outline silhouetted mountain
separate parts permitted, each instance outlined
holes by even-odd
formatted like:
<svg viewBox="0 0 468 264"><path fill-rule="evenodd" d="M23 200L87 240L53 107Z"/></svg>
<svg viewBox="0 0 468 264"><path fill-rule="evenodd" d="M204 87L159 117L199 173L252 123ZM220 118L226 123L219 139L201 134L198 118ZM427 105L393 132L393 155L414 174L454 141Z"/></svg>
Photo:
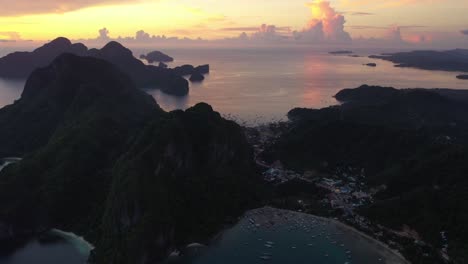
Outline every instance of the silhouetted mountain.
<svg viewBox="0 0 468 264"><path fill-rule="evenodd" d="M429 70L459 71L468 72L468 50L462 49L455 49L457 50L439 51L416 51L387 54L370 56L370 58L375 58L390 61L397 64L396 67L410 67Z"/></svg>
<svg viewBox="0 0 468 264"><path fill-rule="evenodd" d="M468 80L468 75L458 75L457 78L463 80Z"/></svg>
<svg viewBox="0 0 468 264"><path fill-rule="evenodd" d="M141 115L136 110L144 113L143 109L151 109L156 108L156 104L152 98L143 92L134 89L131 79L124 73L105 61L84 57L80 58L69 54L64 54L56 58L50 66L35 70L27 81L21 98L13 104L0 109L0 156L20 156L46 144L50 138L64 122L69 121L76 112L92 111L93 108L111 107L111 105L104 105L109 102L101 99L108 97L112 107L122 109L122 117L130 115L137 117ZM139 103L127 111L127 105L134 102Z"/></svg>
<svg viewBox="0 0 468 264"><path fill-rule="evenodd" d="M66 54L58 57L50 66L34 71L20 100L1 110L1 136L0 153L27 153L22 161L4 169L0 174L0 242L7 243L53 228L59 228L83 235L96 246L93 256L94 263L154 263L166 257L169 250L193 241L204 241L214 234L227 221L236 219L246 207L257 201L258 183L254 170L253 154L240 127L232 121L225 120L208 105L199 104L185 111L163 112L149 95L136 88L130 78L116 66L103 60ZM101 53L110 57L114 48L108 47Z"/></svg>
<svg viewBox="0 0 468 264"><path fill-rule="evenodd" d="M336 55L346 55L353 54L353 51L343 50L339 50L341 51L333 51L329 52L329 54Z"/></svg>
<svg viewBox="0 0 468 264"><path fill-rule="evenodd" d="M72 44L68 39L60 37L36 49L32 52L18 52L12 53L0 59L0 77L9 78L27 78L36 68L43 67L49 64L58 56L64 53L70 53L78 55L85 55L88 51L87 47L82 44Z"/></svg>
<svg viewBox="0 0 468 264"><path fill-rule="evenodd" d="M386 190L378 195L374 203L360 211L378 223L400 231L405 224L420 233L424 241L441 248L440 232L446 231L449 239L449 254L458 263L465 263L468 259L468 233L465 227L468 217L468 204L464 202L468 197L468 162L468 104L466 99L455 99L459 97L466 98L468 91L411 89L401 90L385 87L362 86L356 89L349 89L341 91L336 95L336 99L346 101L341 105L317 110L309 109L294 109L288 114L292 121L291 128L265 153L265 158L273 161L279 159L288 168L332 173L335 168L343 166L364 169L368 183L372 186L387 186ZM409 251L403 253L416 263L437 263L433 261L419 262Z"/></svg>
<svg viewBox="0 0 468 264"><path fill-rule="evenodd" d="M160 62L158 63L165 62L173 62L174 60L174 58L170 57L170 56L159 51L155 51L151 52L146 55L141 55L140 58L145 60L151 63Z"/></svg>
<svg viewBox="0 0 468 264"><path fill-rule="evenodd" d="M19 52L10 54L0 59L0 77L17 78L25 78L29 76L34 69L47 66L59 55L65 53L70 53L82 56L90 56L106 60L116 65L124 72L129 75L138 87L160 89L166 93L179 96L187 95L189 91L189 86L188 82L172 69L165 69L160 67L148 66L134 57L131 51L120 44L116 42L110 42L101 49L91 49L88 51L87 47L82 44L72 44L67 38L59 38L39 48L32 52Z"/></svg>
<svg viewBox="0 0 468 264"><path fill-rule="evenodd" d="M181 66L175 67L174 70L178 75L183 76L191 75L194 72L195 68L193 65L183 65Z"/></svg>
<svg viewBox="0 0 468 264"><path fill-rule="evenodd" d="M192 82L200 82L204 80L205 78L201 73L195 72L194 72L189 79Z"/></svg>
<svg viewBox="0 0 468 264"><path fill-rule="evenodd" d="M208 65L202 65L195 67L192 65L183 65L181 66L176 67L173 69L177 72L176 73L182 76L187 76L191 75L195 73L202 74L208 74L210 71L210 66Z"/></svg>
<svg viewBox="0 0 468 264"><path fill-rule="evenodd" d="M162 122L154 122L148 126L113 168L113 183L108 196L102 223L103 232L99 240L94 260L98 263L156 263L177 247L183 247L190 243L209 240L211 235L220 230L227 217L233 221L250 205L256 204L260 193L259 182L254 175L254 166L252 152L239 126L233 122L224 120L206 104L199 104L185 112L177 111L172 113Z"/></svg>
<svg viewBox="0 0 468 264"><path fill-rule="evenodd" d="M210 71L210 67L207 63L206 65L202 65L195 67L195 71L201 74L208 74Z"/></svg>
<svg viewBox="0 0 468 264"><path fill-rule="evenodd" d="M89 51L89 56L95 57L109 61L116 65L123 71L129 75L138 87L154 88L158 88L166 93L180 96L187 95L189 90L188 82L177 74L174 70L158 67L145 65L144 63L134 57L131 51L123 46L119 43L113 41L104 46L101 50L94 49Z"/></svg>

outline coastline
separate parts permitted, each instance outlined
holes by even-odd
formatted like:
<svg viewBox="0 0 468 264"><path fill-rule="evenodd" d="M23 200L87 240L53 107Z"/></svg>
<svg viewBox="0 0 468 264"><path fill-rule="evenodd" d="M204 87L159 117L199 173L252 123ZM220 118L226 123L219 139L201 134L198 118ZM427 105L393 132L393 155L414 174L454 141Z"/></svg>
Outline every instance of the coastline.
<svg viewBox="0 0 468 264"><path fill-rule="evenodd" d="M364 239L370 243L375 245L383 249L381 252L388 259L393 259L394 261L390 262L386 262L386 264L411 264L400 252L394 249L390 248L390 246L383 242L359 230L354 227L335 219L325 217L292 210L278 208L274 207L266 206L246 211L244 214L239 220L247 216L249 212L253 212L264 209L279 211L288 212L296 214L301 214L316 218L316 219L324 222L331 223L337 226L337 228L342 229L348 231L352 234L360 237ZM218 233L214 238L220 238L224 232L226 232L228 228ZM211 240L210 244L215 241L216 240Z"/></svg>
<svg viewBox="0 0 468 264"><path fill-rule="evenodd" d="M64 239L75 247L80 253L81 254L87 258L89 258L89 256L92 250L96 247L82 237L75 234L71 232L67 232L62 230L56 229L51 229L50 231L51 233L60 237Z"/></svg>
<svg viewBox="0 0 468 264"><path fill-rule="evenodd" d="M394 249L390 248L390 246L383 242L377 239L372 237L364 232L359 230L352 226L346 224L338 220L317 216L316 217L321 219L324 220L332 222L338 226L344 229L351 231L356 234L369 241L379 245L380 246L384 248L390 253L390 252L394 255L398 257L402 262L400 263L411 264L400 252Z"/></svg>
<svg viewBox="0 0 468 264"><path fill-rule="evenodd" d="M352 232L353 233L369 241L370 242L374 243L383 248L389 253L391 253L395 256L399 258L401 261L400 263L407 264L411 264L400 252L391 248L390 247L390 246L383 242L370 236L362 231L359 230L354 227L335 219L325 217L296 211L276 208L272 207L262 207L265 208L271 208L277 210L288 211L300 214L304 214L307 215L312 216L322 221L330 222L338 226L339 227ZM257 208L259 209L254 209L257 210L262 208ZM395 263L389 263L392 264L397 264Z"/></svg>

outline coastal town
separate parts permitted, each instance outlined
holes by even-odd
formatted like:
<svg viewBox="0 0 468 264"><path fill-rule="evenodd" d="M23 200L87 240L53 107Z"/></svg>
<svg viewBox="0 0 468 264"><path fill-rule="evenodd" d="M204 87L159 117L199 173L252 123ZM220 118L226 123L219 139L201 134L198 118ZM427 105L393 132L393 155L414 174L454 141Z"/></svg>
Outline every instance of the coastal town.
<svg viewBox="0 0 468 264"><path fill-rule="evenodd" d="M370 188L366 180L366 173L364 169L345 166L335 168L329 173L319 173L315 171L308 171L298 172L285 167L280 161L266 162L262 157L263 152L279 138L281 134L289 129L287 121L262 125L253 128L245 128L246 134L254 149L255 160L258 166L263 169L263 179L274 186L280 186L293 181L297 181L313 185L324 193L319 202L323 206L325 214L321 216L334 219L352 227L384 243L397 254L401 254L405 249L412 248L419 252L422 258L437 254L444 263L451 263L448 253L447 233L443 229L440 233L442 244L441 248L436 249L427 244L422 240L417 232L406 226L401 230L394 230L372 222L359 213L359 209L373 203L375 195L388 188L384 185ZM305 199L298 198L297 203L293 208L284 208L306 213L317 214L316 210L310 210L310 206Z"/></svg>

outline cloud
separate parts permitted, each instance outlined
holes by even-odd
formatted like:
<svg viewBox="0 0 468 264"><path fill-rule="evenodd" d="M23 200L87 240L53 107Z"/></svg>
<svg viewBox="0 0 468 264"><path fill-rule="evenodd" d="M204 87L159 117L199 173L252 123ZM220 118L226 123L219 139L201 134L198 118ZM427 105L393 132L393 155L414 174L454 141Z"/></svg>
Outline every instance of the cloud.
<svg viewBox="0 0 468 264"><path fill-rule="evenodd" d="M346 43L351 41L350 34L343 29L346 21L344 16L331 7L330 2L326 1L318 1L307 4L307 6L311 9L312 17L307 26L302 32L296 32L295 35L296 39L309 42L327 42Z"/></svg>
<svg viewBox="0 0 468 264"><path fill-rule="evenodd" d="M396 43L403 42L403 39L401 33L401 27L399 26L393 26L387 31L386 38L386 39L392 42L398 42Z"/></svg>
<svg viewBox="0 0 468 264"><path fill-rule="evenodd" d="M281 36L277 31L277 27L274 25L270 25L262 24L258 29L258 30L251 35L252 40L253 39L262 40L277 40L281 38Z"/></svg>
<svg viewBox="0 0 468 264"><path fill-rule="evenodd" d="M232 27L222 28L219 30L226 31L230 31L247 32L254 32L261 31L262 26L261 25L260 30L258 26L256 27ZM272 25L270 26L273 27L274 27L276 31L281 32L290 32L292 28L288 27L279 27Z"/></svg>
<svg viewBox="0 0 468 264"><path fill-rule="evenodd" d="M102 40L106 41L110 39L109 34L109 30L107 28L103 28L99 30L99 35L98 39L101 40Z"/></svg>
<svg viewBox="0 0 468 264"><path fill-rule="evenodd" d="M150 34L145 32L146 31L141 30L136 32L135 39L138 41L146 41L151 40Z"/></svg>
<svg viewBox="0 0 468 264"><path fill-rule="evenodd" d="M364 12L354 12L350 13L351 15L356 16L366 16L375 15L374 13Z"/></svg>
<svg viewBox="0 0 468 264"><path fill-rule="evenodd" d="M231 38L227 38L224 40L251 42L277 42L288 39L292 39L292 32L291 27L281 27L274 25L263 24L258 27L253 26L243 27L230 27L218 29L224 31L241 32L238 37Z"/></svg>
<svg viewBox="0 0 468 264"><path fill-rule="evenodd" d="M382 9L414 5L421 5L438 3L442 3L447 0L340 0L339 2L340 6L347 8L351 7L352 8L361 7L374 8L378 8Z"/></svg>
<svg viewBox="0 0 468 264"><path fill-rule="evenodd" d="M466 30L462 30L461 33L468 36L468 29Z"/></svg>
<svg viewBox="0 0 468 264"><path fill-rule="evenodd" d="M4 40L1 42L5 42L21 40L21 35L17 32L0 32L0 39Z"/></svg>
<svg viewBox="0 0 468 264"><path fill-rule="evenodd" d="M39 1L23 0L0 0L0 16L17 16L33 14L56 13L64 13L92 6L109 5L117 4L121 4L138 1L139 0L69 0L43 0Z"/></svg>

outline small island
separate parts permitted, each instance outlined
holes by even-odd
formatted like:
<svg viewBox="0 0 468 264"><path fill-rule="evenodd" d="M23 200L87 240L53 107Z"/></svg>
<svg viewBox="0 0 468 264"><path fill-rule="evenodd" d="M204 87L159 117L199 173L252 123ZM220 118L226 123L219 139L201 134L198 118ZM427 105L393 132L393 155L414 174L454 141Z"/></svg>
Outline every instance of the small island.
<svg viewBox="0 0 468 264"><path fill-rule="evenodd" d="M373 67L377 67L377 64L375 63L366 63L368 64L363 64L364 66Z"/></svg>
<svg viewBox="0 0 468 264"><path fill-rule="evenodd" d="M420 50L408 52L391 53L369 56L369 58L386 60L395 63L395 67L407 67L428 70L454 71L459 72L468 72L468 49L457 49L453 50L440 51Z"/></svg>
<svg viewBox="0 0 468 264"><path fill-rule="evenodd" d="M333 51L329 52L329 54L336 55L344 55L353 54L353 51L345 50L340 50L338 51Z"/></svg>
<svg viewBox="0 0 468 264"><path fill-rule="evenodd" d="M159 51L154 51L152 52L151 52L146 55L144 55L144 54L140 56L140 59L144 59L145 60L149 63L163 63L172 62L175 60L172 57Z"/></svg>
<svg viewBox="0 0 468 264"><path fill-rule="evenodd" d="M194 72L189 79L192 82L200 82L204 80L205 78L202 74L198 72Z"/></svg>
<svg viewBox="0 0 468 264"><path fill-rule="evenodd" d="M457 79L464 80L468 80L468 74L464 75L460 75L456 76Z"/></svg>

